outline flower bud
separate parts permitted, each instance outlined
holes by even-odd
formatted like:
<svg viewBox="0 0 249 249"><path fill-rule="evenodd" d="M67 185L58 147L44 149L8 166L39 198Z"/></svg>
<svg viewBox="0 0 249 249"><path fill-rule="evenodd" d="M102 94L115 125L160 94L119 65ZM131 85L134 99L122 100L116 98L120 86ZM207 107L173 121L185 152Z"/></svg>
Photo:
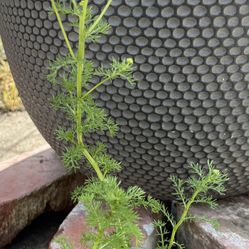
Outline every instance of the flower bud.
<svg viewBox="0 0 249 249"><path fill-rule="evenodd" d="M219 176L220 175L220 171L216 169L213 170L214 175Z"/></svg>
<svg viewBox="0 0 249 249"><path fill-rule="evenodd" d="M127 63L130 65L132 65L134 62L132 58L127 58Z"/></svg>

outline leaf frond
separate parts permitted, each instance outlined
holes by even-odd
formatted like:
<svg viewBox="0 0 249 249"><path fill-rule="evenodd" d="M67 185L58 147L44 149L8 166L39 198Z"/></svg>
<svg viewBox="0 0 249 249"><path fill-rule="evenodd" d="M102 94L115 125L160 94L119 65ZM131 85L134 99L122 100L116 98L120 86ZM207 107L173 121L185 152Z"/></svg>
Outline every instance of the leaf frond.
<svg viewBox="0 0 249 249"><path fill-rule="evenodd" d="M108 34L109 31L111 27L109 23L104 20L102 20L97 24L99 25L96 25L95 29L91 31L87 30L86 35L88 41L91 42L95 43L99 42L100 38L104 35Z"/></svg>
<svg viewBox="0 0 249 249"><path fill-rule="evenodd" d="M175 191L174 194L175 195L178 202L182 203L185 208L187 202L187 198L185 194L185 190L184 185L185 184L183 180L175 176L170 176L169 180L172 182L174 190Z"/></svg>
<svg viewBox="0 0 249 249"><path fill-rule="evenodd" d="M56 130L56 132L55 133L58 140L64 141L63 140L68 142L75 143L75 134L76 136L75 128L67 129L60 127Z"/></svg>
<svg viewBox="0 0 249 249"><path fill-rule="evenodd" d="M55 240L55 242L59 244L61 249L73 249L73 247L71 243L63 236L58 236Z"/></svg>
<svg viewBox="0 0 249 249"><path fill-rule="evenodd" d="M58 56L53 62L52 61L48 67L49 72L51 72L47 75L47 79L50 83L55 84L57 83L57 78L61 69L65 69L64 68L69 66L76 65L77 61L69 55L65 56Z"/></svg>
<svg viewBox="0 0 249 249"><path fill-rule="evenodd" d="M64 153L62 159L63 157L63 162L65 167L69 170L74 172L78 170L80 168L80 164L79 163L84 157L84 155L82 149L82 145L74 145L66 149Z"/></svg>
<svg viewBox="0 0 249 249"><path fill-rule="evenodd" d="M135 82L132 72L133 72L133 60L130 58L120 61L119 61L114 58L111 64L109 68L102 66L95 70L94 74L97 76L107 78L111 80L116 79L114 78L120 77L127 81L131 84L134 84Z"/></svg>

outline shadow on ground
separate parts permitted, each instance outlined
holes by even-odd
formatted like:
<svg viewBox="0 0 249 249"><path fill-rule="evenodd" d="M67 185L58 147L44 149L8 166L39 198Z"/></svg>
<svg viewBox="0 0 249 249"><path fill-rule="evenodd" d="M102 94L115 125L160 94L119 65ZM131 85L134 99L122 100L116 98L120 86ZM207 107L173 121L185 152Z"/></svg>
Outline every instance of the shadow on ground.
<svg viewBox="0 0 249 249"><path fill-rule="evenodd" d="M67 215L69 213L62 212L54 213L50 212L52 213L46 213L37 218L32 224L23 230L12 243L11 245L7 246L2 249L48 249L49 242L57 231L60 225L63 221Z"/></svg>

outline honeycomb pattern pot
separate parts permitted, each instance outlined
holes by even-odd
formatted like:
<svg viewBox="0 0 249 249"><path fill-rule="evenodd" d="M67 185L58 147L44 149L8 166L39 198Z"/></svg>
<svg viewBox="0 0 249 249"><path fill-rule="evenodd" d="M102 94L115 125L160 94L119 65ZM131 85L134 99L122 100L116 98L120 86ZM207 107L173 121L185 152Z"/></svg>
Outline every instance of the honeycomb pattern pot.
<svg viewBox="0 0 249 249"><path fill-rule="evenodd" d="M109 153L122 162L125 168L119 175L125 185L137 184L160 199L169 199L172 191L168 178L172 173L186 179L191 173L188 164L195 161L205 165L207 159L212 159L219 169L228 171L230 179L227 185L227 196L249 191L249 90L248 86L249 76L249 0L115 0L105 16L113 27L110 35L102 39L99 44L88 44L87 57L93 59L96 65L107 62L113 57L133 57L136 64L135 77L139 83L134 87L119 79L98 89L94 96L98 105L105 108L108 113L120 126L120 132L116 138L111 139L102 134L95 134L88 138L89 143L99 140L107 143ZM25 106L41 133L55 150L60 154L64 145L55 140L54 131L58 125L69 126L69 122L65 118L63 113L55 112L50 107L49 99L61 90L45 80L48 62L60 54L65 54L66 50L59 27L54 16L48 15L50 4L48 0L0 0L0 31L13 74ZM67 24L67 31L74 48L77 40L77 32ZM96 14L106 1L92 0L91 3ZM70 22L70 17L65 17L64 22ZM98 79L94 79L92 83L96 83Z"/></svg>

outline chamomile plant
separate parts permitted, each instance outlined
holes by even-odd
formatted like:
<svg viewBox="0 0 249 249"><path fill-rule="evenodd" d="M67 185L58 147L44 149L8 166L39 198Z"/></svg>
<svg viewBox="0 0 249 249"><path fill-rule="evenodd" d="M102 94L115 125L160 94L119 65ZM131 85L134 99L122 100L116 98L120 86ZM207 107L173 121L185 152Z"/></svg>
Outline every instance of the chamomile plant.
<svg viewBox="0 0 249 249"><path fill-rule="evenodd" d="M129 187L126 191L121 187L120 182L113 174L121 170L121 164L108 155L104 144L99 142L92 146L88 146L85 141L85 136L97 132L108 133L112 138L117 133L118 127L111 118L108 117L104 110L98 107L95 103L92 94L98 87L119 77L127 81L131 84L135 83L132 75L133 67L133 58L128 58L120 61L113 59L109 66L101 66L95 69L91 60L86 59L85 52L87 42L95 43L98 42L101 36L107 33L110 27L103 17L113 0L108 0L100 14L94 17L88 0L84 0L78 1L74 0L68 1L51 0L52 9L50 14L55 14L63 36L68 49L68 54L65 56L58 56L50 65L48 79L52 84L56 84L62 89L61 93L53 97L52 102L53 109L63 111L71 123L71 128L59 127L56 132L57 138L67 144L63 156L64 165L71 171L77 171L81 166L81 162L85 159L86 163L86 167L90 167L94 171L96 176L91 177L83 186L76 189L73 194L73 200L76 202L82 202L87 210L87 223L89 227L89 232L83 235L83 243L93 249L103 249L107 248L114 249L131 249L131 241L135 241L136 248L142 240L143 235L137 224L139 217L136 208L142 206L150 208L155 212L160 211L159 202L150 197L146 197L146 193L139 187ZM77 51L75 52L70 42L62 20L62 15L70 15L75 21L71 23L78 32L78 38ZM99 82L92 87L90 83L93 76L100 78Z"/></svg>
<svg viewBox="0 0 249 249"><path fill-rule="evenodd" d="M122 169L121 163L113 159L107 152L105 144L99 142L90 147L85 141L86 135L98 132L105 133L112 137L118 132L118 126L104 111L95 104L92 94L97 88L119 77L132 84L136 84L133 78L133 58L127 58L120 61L113 59L109 66L102 66L95 68L92 61L85 57L86 43L97 43L102 36L108 33L110 26L103 18L113 0L108 0L99 15L94 16L88 0L51 0L51 14L56 15L68 52L66 56L59 56L49 65L48 81L57 86L61 89L61 93L54 96L51 102L54 109L64 112L71 124L71 128L59 127L56 131L57 138L66 144L63 155L63 161L68 170L75 171L79 170L85 159L85 167L89 167L96 174L87 180L83 186L76 189L73 194L73 201L84 203L87 213L86 219L89 229L82 237L82 243L93 249L131 249L131 241L135 241L136 249L142 240L143 235L137 224L139 217L136 208L143 206L150 209L155 213L163 213L172 227L172 233L169 241L165 241L165 223L159 221L155 222L162 240L159 249L170 249L175 245L181 246L175 240L176 233L183 222L195 218L187 216L191 205L195 203L204 203L215 207L215 201L207 194L209 190L215 191L222 195L224 191L223 183L227 180L226 176L214 168L212 162L208 162L209 171L206 175L200 166L193 164L192 168L198 177L191 177L185 181L175 177L170 178L176 193L176 197L183 208L182 216L177 222L162 203L149 196L140 188L136 186L130 187L125 191L121 186L121 182L113 175ZM78 32L78 42L75 50L70 42L62 18L68 14L74 21L70 23ZM65 249L73 248L64 238L60 238L60 242ZM100 81L92 87L92 77L97 77ZM186 194L191 191L192 195ZM186 187L188 191L184 192Z"/></svg>
<svg viewBox="0 0 249 249"><path fill-rule="evenodd" d="M225 191L224 183L228 180L228 176L217 169L216 168L212 161L208 160L207 164L208 168L207 172L198 164L191 164L190 168L193 172L193 176L189 177L187 180L183 180L177 177L173 176L170 177L170 181L174 189L175 193L174 193L176 202L181 211L181 214L178 220L165 208L165 206L161 205L161 211L166 219L165 223L160 220L155 221L155 225L158 229L158 234L161 239L157 249L169 249L176 248L183 249L185 245L179 244L176 240L176 235L179 229L183 224L183 223L188 221L199 220L203 220L208 222L212 224L214 228L218 229L218 222L215 220L208 219L205 217L197 217L189 215L189 212L192 205L197 204L202 204L210 206L212 208L216 208L218 204L212 195L215 194L223 195ZM168 232L167 229L169 223L170 229ZM164 239L168 237L170 239Z"/></svg>

